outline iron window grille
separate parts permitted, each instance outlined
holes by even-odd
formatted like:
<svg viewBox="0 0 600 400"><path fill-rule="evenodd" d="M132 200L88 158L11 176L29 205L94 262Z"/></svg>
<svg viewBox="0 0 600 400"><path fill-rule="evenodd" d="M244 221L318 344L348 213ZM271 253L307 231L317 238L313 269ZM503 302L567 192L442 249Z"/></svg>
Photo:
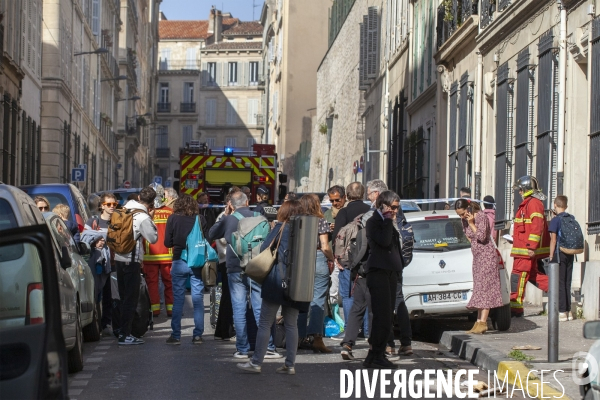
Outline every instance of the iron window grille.
<svg viewBox="0 0 600 400"><path fill-rule="evenodd" d="M600 198L594 188L600 187L600 161L597 155L600 154L600 113L596 112L600 109L600 18L595 18L592 22L591 61L592 70L591 75L591 91L590 136L589 188L589 202L587 232L591 235L600 233Z"/></svg>
<svg viewBox="0 0 600 400"><path fill-rule="evenodd" d="M458 95L458 82L454 82L451 86L450 91L450 96L449 135L448 174L448 197L455 197L457 192L456 187L457 152L457 117Z"/></svg>
<svg viewBox="0 0 600 400"><path fill-rule="evenodd" d="M472 86L473 82L469 80L468 71L462 75L460 82L460 95L458 112L459 116L457 159L457 187L471 187L472 159L471 161L472 145L473 111L473 90Z"/></svg>

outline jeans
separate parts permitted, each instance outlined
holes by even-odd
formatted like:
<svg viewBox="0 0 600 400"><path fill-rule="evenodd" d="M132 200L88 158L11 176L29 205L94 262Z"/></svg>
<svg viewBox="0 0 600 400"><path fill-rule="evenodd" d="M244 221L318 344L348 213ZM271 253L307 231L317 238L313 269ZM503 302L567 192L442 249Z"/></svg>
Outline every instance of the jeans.
<svg viewBox="0 0 600 400"><path fill-rule="evenodd" d="M397 272L391 270L375 268L371 268L367 275L367 284L371 297L371 301L373 317L372 328L370 333L369 342L375 355L384 354L390 333L393 326L393 311L395 306L397 283Z"/></svg>
<svg viewBox="0 0 600 400"><path fill-rule="evenodd" d="M559 270L559 312L563 313L571 311L571 290L574 255L570 255L560 252L559 259L560 257Z"/></svg>
<svg viewBox="0 0 600 400"><path fill-rule="evenodd" d="M372 324L372 316L371 297L367 285L366 278L357 278L354 289L353 304L349 314L349 318L346 323L345 335L342 344L348 343L351 347L355 345L359 331L360 326L363 325L364 318L367 317L368 326Z"/></svg>
<svg viewBox="0 0 600 400"><path fill-rule="evenodd" d="M271 328L275 320L280 305L263 300L258 328L255 350L252 359L252 363L261 365L267 350L267 345L271 332ZM298 345L298 329L296 323L299 311L297 309L286 306L282 306L282 313L286 335L286 356L285 365L289 367L293 367L295 363L295 359Z"/></svg>
<svg viewBox="0 0 600 400"><path fill-rule="evenodd" d="M203 294L204 286L201 277L201 268L189 268L186 262L182 260L173 260L171 270L171 278L173 294L174 299L171 324L172 336L177 339L181 339L181 322L185 297L185 286L187 278L190 277L192 301L194 310L194 324L193 337L202 336L204 331L204 311Z"/></svg>
<svg viewBox="0 0 600 400"><path fill-rule="evenodd" d="M329 270L327 264L327 260L324 254L318 249L316 260L316 266L313 296L308 313L300 313L298 319L298 329L300 337L304 338L308 335L323 335L324 331L325 305L328 293L329 285ZM307 319L309 319L308 324L307 328Z"/></svg>
<svg viewBox="0 0 600 400"><path fill-rule="evenodd" d="M341 296L344 315L344 320L348 321L350 311L352 307L353 299L350 295L352 282L350 276L351 272L350 269L340 270L338 275L339 281L339 288L338 295Z"/></svg>
<svg viewBox="0 0 600 400"><path fill-rule="evenodd" d="M134 262L122 262L116 261L119 294L121 301L121 320L120 335L126 337L131 335L132 324L136 309L139 297L141 278L141 267L140 263Z"/></svg>
<svg viewBox="0 0 600 400"><path fill-rule="evenodd" d="M227 274L233 311L233 317L236 334L236 347L237 351L243 354L247 354L250 350L250 345L248 340L246 314L247 297L250 290L250 300L257 325L259 324L260 320L261 306L262 302L261 295L261 286L247 277L240 272L236 272ZM275 347L273 338L271 337L267 348L274 351Z"/></svg>

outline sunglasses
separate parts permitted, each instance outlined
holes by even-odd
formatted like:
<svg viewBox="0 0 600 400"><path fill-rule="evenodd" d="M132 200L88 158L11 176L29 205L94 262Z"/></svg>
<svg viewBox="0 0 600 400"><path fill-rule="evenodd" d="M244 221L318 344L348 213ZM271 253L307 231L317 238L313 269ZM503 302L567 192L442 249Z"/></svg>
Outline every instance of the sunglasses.
<svg viewBox="0 0 600 400"><path fill-rule="evenodd" d="M40 211L48 211L51 209L47 206L43 207L38 207Z"/></svg>
<svg viewBox="0 0 600 400"><path fill-rule="evenodd" d="M390 209L394 211L397 211L399 208L399 206L392 206L394 205L390 206Z"/></svg>
<svg viewBox="0 0 600 400"><path fill-rule="evenodd" d="M107 202L105 203L102 204L109 207L117 207L118 205L118 203L116 202Z"/></svg>
<svg viewBox="0 0 600 400"><path fill-rule="evenodd" d="M341 199L331 199L329 200L333 203L342 202L343 199L339 198Z"/></svg>

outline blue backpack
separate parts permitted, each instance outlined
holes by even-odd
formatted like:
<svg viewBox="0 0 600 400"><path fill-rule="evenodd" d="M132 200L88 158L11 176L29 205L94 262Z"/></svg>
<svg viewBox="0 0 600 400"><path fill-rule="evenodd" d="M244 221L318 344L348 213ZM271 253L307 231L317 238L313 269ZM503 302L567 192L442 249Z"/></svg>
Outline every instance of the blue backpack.
<svg viewBox="0 0 600 400"><path fill-rule="evenodd" d="M560 225L558 233L558 246L561 252L570 255L584 253L584 237L580 226L572 214L565 213L560 220Z"/></svg>
<svg viewBox="0 0 600 400"><path fill-rule="evenodd" d="M210 245L207 240L203 236L200 222L200 218L198 215L197 222L188 236L187 235L186 244L186 249L182 250L181 259L185 261L190 268L200 268L204 266L207 261L218 261L218 254Z"/></svg>
<svg viewBox="0 0 600 400"><path fill-rule="evenodd" d="M232 233L231 244L231 248L240 260L240 265L243 269L252 258L260 255L260 248L270 231L270 226L266 218L258 212L254 212L254 217L245 217L238 212L234 212L232 216L238 219L238 226L236 231Z"/></svg>

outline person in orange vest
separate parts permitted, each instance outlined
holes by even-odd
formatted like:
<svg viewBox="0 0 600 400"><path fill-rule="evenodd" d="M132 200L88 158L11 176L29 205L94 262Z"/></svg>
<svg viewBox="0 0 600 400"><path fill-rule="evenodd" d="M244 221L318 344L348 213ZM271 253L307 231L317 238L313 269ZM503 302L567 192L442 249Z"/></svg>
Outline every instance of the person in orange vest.
<svg viewBox="0 0 600 400"><path fill-rule="evenodd" d="M173 300L171 277L172 249L164 246L164 240L167 221L168 217L173 214L173 210L165 205L165 192L162 185L153 183L151 186L157 193L154 204L155 210L153 220L157 228L158 234L158 239L156 243L151 244L144 240L144 250L143 267L149 292L151 303L151 308L154 316L160 316L159 274L160 273L164 287L164 295L167 314L168 317L172 316Z"/></svg>
<svg viewBox="0 0 600 400"><path fill-rule="evenodd" d="M522 196L523 200L516 212L514 220L513 245L511 252L514 262L511 277L511 286L510 303L512 316L520 317L524 314L523 305L527 282L531 282L543 291L548 291L548 276L538 272L538 260L549 257L549 248L550 238L542 201L547 197L541 192L537 179L532 176L522 176L513 187Z"/></svg>

